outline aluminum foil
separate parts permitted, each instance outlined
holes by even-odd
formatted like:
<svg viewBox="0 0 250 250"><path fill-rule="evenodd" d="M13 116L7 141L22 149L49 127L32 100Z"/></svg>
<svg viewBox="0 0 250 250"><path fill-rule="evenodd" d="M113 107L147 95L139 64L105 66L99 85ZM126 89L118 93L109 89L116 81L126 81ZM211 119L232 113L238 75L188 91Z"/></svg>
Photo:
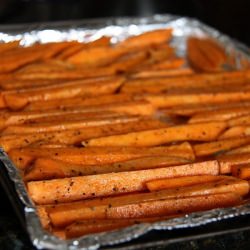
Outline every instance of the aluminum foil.
<svg viewBox="0 0 250 250"><path fill-rule="evenodd" d="M230 67L241 69L245 67L245 61L250 62L250 50L244 45L234 40L214 29L203 24L197 20L169 15L154 15L156 16L141 18L129 18L103 19L87 21L53 23L43 24L16 25L8 26L0 26L0 42L7 42L20 39L23 46L28 46L36 42L44 43L49 42L77 40L80 41L92 41L104 35L112 37L112 44L120 41L131 35L136 35L149 30L170 27L174 28L173 35L172 44L176 49L178 55L185 55L186 51L186 38L191 35L200 37L209 36L218 40L224 47L234 63ZM72 250L81 249L97 249L102 246L109 246L129 241L143 235L152 230L177 230L181 228L190 228L199 226L229 218L250 214L250 204L247 204L235 207L222 209L216 209L203 212L197 212L182 217L154 223L143 223L119 230L104 233L94 234L71 240L62 240L50 234L43 229L41 225L34 205L27 193L25 186L17 169L8 157L4 150L0 149L0 158L7 170L10 178L14 183L18 196L25 206L25 214L28 232L33 243L38 249L68 249Z"/></svg>

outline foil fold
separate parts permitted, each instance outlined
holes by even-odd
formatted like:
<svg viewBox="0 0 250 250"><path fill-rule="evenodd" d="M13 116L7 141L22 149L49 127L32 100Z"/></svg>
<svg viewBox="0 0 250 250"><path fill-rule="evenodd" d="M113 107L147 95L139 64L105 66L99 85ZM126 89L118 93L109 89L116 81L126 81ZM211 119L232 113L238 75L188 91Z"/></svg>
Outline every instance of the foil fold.
<svg viewBox="0 0 250 250"><path fill-rule="evenodd" d="M7 42L15 40L21 40L21 45L28 46L36 42L46 43L47 42L68 41L72 40L85 41L92 41L104 35L112 37L112 42L115 43L124 39L129 36L138 34L150 30L169 27L173 27L173 38L171 43L176 49L178 55L183 56L186 52L186 38L191 35L200 37L209 36L214 38L220 42L226 50L227 54L231 56L234 62L233 68L242 70L245 66L244 61L250 61L250 50L244 45L234 40L214 29L203 24L195 19L179 17L170 15L156 15L151 17L137 18L120 18L102 19L86 21L51 23L45 24L14 25L8 26L0 26L0 42ZM203 212L197 212L181 217L153 223L144 223L135 225L115 231L89 235L79 238L71 240L62 240L50 234L43 229L37 214L35 206L29 197L24 183L19 172L2 148L0 148L0 158L7 170L10 178L14 183L18 196L25 206L25 215L27 224L27 228L32 242L38 249L68 249L72 250L85 249L97 249L102 246L109 246L129 241L143 235L152 230L164 230L168 231L196 227L218 221L243 215L250 214L250 204L246 204L236 207L220 209L215 209Z"/></svg>

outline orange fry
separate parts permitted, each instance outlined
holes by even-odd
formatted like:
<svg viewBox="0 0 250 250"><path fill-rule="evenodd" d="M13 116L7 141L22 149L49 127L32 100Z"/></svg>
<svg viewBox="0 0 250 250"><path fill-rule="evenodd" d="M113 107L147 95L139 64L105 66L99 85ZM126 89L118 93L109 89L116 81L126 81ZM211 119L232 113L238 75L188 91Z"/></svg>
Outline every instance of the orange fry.
<svg viewBox="0 0 250 250"><path fill-rule="evenodd" d="M167 189L158 191L154 191L146 193L129 194L121 195L114 197L95 198L93 199L80 201L76 202L53 205L43 206L42 207L48 214L51 221L54 226L64 226L78 220L87 219L98 218L102 218L102 208L107 209L114 207L132 204L136 204L146 202L169 199L175 199L177 200L186 197L194 197L206 195L220 194L230 192L241 196L245 196L249 189L249 182L232 177L225 177L225 179L220 181L215 181L208 183L200 184L192 185L194 186ZM96 214L88 210L92 207L92 211L96 211ZM46 223L46 216L44 220Z"/></svg>
<svg viewBox="0 0 250 250"><path fill-rule="evenodd" d="M218 174L218 165L217 161L210 161L184 165L173 167L160 168L127 172L111 173L96 175L75 177L42 181L32 181L27 183L28 193L36 204L50 204L60 202L67 202L96 197L114 195L145 190L145 186L144 183L151 180L162 178L170 178L182 176L205 174Z"/></svg>
<svg viewBox="0 0 250 250"><path fill-rule="evenodd" d="M114 92L121 85L123 81L123 77L119 77L115 78L103 79L95 80L97 79L91 80L82 80L70 82L63 83L59 85L45 86L21 91L21 93L17 92L4 92L2 93L4 100L6 104L9 108L14 110L19 109L25 107L28 103L36 101L41 101L57 99L62 99L83 96L87 97L105 94L110 94Z"/></svg>
<svg viewBox="0 0 250 250"><path fill-rule="evenodd" d="M182 157L187 159L194 160L194 154L191 145L188 143L183 143L179 145L175 145L160 147L143 148L129 147L105 147L77 148L65 148L51 149L30 147L10 150L8 154L17 167L21 169L24 169L37 158L44 157L52 158L58 160L64 161L72 164L91 165L103 164L107 164L145 157L154 156L167 156L165 155L176 157Z"/></svg>
<svg viewBox="0 0 250 250"><path fill-rule="evenodd" d="M250 114L250 110L249 107L238 107L234 108L228 108L224 109L207 111L203 113L200 113L196 114L190 118L189 123L195 123L213 121L220 121L232 119L238 117L245 115Z"/></svg>
<svg viewBox="0 0 250 250"><path fill-rule="evenodd" d="M139 147L146 146L151 146L164 144L172 142L189 140L202 141L208 141L215 140L219 135L227 127L226 123L222 122L212 122L210 123L205 123L175 126L167 128L138 132L132 132L127 134L114 136L110 136L88 140L83 144L89 147L94 146L135 146Z"/></svg>
<svg viewBox="0 0 250 250"><path fill-rule="evenodd" d="M210 93L178 94L146 95L138 96L140 97L147 100L152 103L155 107L161 108L174 107L178 105L191 104L201 104L227 103L233 101L231 102L249 101L250 99L250 91L243 91L245 92L240 91L236 92L237 91L233 92L224 92Z"/></svg>
<svg viewBox="0 0 250 250"><path fill-rule="evenodd" d="M172 34L172 29L170 28L166 29L162 29L150 31L140 34L141 35L132 36L117 44L117 47L133 48L137 48L146 47L154 45L161 44L168 42L171 38Z"/></svg>
<svg viewBox="0 0 250 250"><path fill-rule="evenodd" d="M88 118L72 119L68 121L64 119L63 120L59 119L57 122L57 120L34 124L12 125L7 127L2 133L2 135L14 134L18 135L19 134L38 133L58 131L70 129L79 129L83 128L101 126L109 124L125 123L138 120L139 118L140 117L123 115L111 116L107 115L106 117L98 117Z"/></svg>
<svg viewBox="0 0 250 250"><path fill-rule="evenodd" d="M168 179L170 178L164 179L160 179L154 180L147 182L146 183L147 188L151 191L155 191L167 189L176 188L181 188L195 185L200 184L204 184L217 181L224 180L228 178L230 179L231 177L219 175L220 176L210 175L200 175L198 176L187 176L174 178Z"/></svg>
<svg viewBox="0 0 250 250"><path fill-rule="evenodd" d="M240 165L232 166L232 175L236 177L241 179L245 179L249 180L250 178L250 168L249 164L243 164L245 165Z"/></svg>
<svg viewBox="0 0 250 250"><path fill-rule="evenodd" d="M185 159L185 157L157 156L151 157L145 157L132 160L115 163L111 164L101 165L76 165L63 162L47 158L38 158L34 163L32 167L27 169L25 173L24 180L27 181L41 180L57 178L61 178L87 175L108 173L111 172L119 172L139 170L179 165L192 162L189 159Z"/></svg>
<svg viewBox="0 0 250 250"><path fill-rule="evenodd" d="M63 109L71 107L75 107L77 105L82 107L87 106L92 106L110 104L132 101L134 97L128 94L111 94L109 95L104 95L97 97L99 98L93 97L88 97L90 98L83 97L69 98L65 99L62 103L60 100L53 100L34 102L30 103L25 109L26 110L43 110L43 111L51 109Z"/></svg>
<svg viewBox="0 0 250 250"><path fill-rule="evenodd" d="M194 151L197 157L207 156L209 155L227 152L228 151L230 152L231 149L237 148L243 145L249 144L250 142L250 137L246 137L242 138L236 138L221 140L216 141L212 142L197 144L193 146Z"/></svg>
<svg viewBox="0 0 250 250"><path fill-rule="evenodd" d="M151 129L166 127L168 126L168 124L152 119L140 119L138 120L132 121L124 123L110 124L105 125L96 127L88 127L76 129L62 130L51 132L38 133L20 134L16 134L4 135L0 136L0 144L4 149L7 153L10 149L24 147L34 143L43 141L48 143L57 144L80 145L82 140L104 136L111 135L126 133L134 131L141 131Z"/></svg>

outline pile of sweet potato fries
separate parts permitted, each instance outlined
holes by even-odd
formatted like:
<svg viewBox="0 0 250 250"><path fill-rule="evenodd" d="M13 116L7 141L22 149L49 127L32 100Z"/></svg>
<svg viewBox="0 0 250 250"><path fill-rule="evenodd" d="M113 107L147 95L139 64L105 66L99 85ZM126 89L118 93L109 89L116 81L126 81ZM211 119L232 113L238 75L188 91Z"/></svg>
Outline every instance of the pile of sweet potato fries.
<svg viewBox="0 0 250 250"><path fill-rule="evenodd" d="M27 191L34 202L43 227L61 238L73 238L88 234L113 230L139 223L165 220L192 212L239 205L247 201L249 196L250 162L250 69L239 70L233 69L232 59L222 47L214 39L190 37L187 41L187 53L185 57L178 57L174 48L171 44L172 34L171 28L151 31L132 37L113 45L109 37L103 37L92 42L82 43L76 41L36 44L29 47L22 47L18 41L0 44L0 109L0 143L20 172L27 187Z"/></svg>

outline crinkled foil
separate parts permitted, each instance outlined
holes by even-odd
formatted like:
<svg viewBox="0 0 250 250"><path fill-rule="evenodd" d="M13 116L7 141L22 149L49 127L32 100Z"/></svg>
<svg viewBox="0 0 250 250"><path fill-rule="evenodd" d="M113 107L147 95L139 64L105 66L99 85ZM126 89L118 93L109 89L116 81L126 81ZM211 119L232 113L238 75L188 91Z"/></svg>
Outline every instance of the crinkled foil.
<svg viewBox="0 0 250 250"><path fill-rule="evenodd" d="M250 51L246 46L222 34L216 30L205 25L196 20L188 18L182 18L170 15L154 15L156 16L141 18L115 18L86 21L39 24L0 26L0 42L7 42L15 40L21 40L22 45L27 46L37 42L43 43L69 40L88 41L92 41L104 35L111 36L113 44L129 36L138 34L150 30L167 27L174 28L172 44L176 49L178 55L185 55L186 49L186 38L191 35L202 37L207 36L213 37L221 43L234 62L234 67L239 69L244 68L244 62L250 61ZM28 231L33 244L39 249L68 249L72 250L81 249L97 249L102 246L109 246L129 241L143 235L152 230L177 230L181 228L190 228L242 215L250 214L250 204L230 208L209 210L209 211L193 213L182 217L154 223L143 223L119 230L104 233L94 234L71 240L62 240L50 234L43 229L37 216L35 207L28 195L25 186L17 169L2 149L0 149L0 159L3 163L8 171L9 177L14 183L19 197L25 206L25 213Z"/></svg>

